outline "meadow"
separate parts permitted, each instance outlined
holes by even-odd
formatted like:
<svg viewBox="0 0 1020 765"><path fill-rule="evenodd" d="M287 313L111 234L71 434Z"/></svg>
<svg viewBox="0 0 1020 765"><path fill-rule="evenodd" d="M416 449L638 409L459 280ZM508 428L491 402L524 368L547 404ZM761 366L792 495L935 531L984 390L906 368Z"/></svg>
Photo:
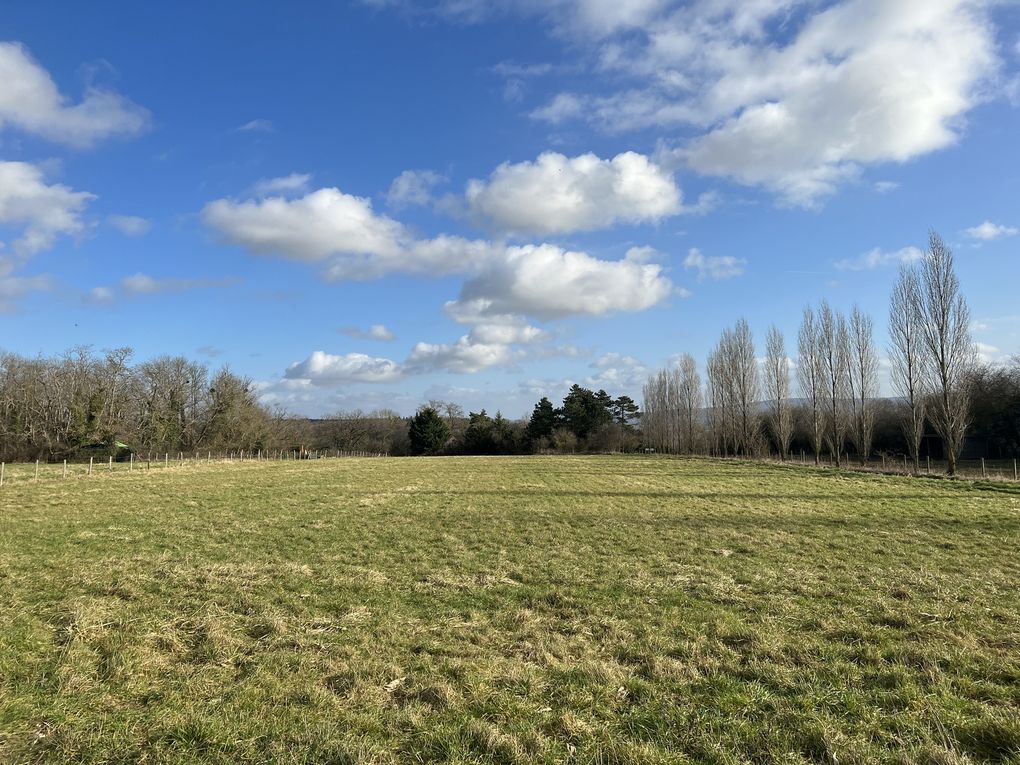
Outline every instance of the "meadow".
<svg viewBox="0 0 1020 765"><path fill-rule="evenodd" d="M483 458L396 458L214 464L35 481L23 476L0 488L0 762L153 763L915 763L919 765L1020 762L1020 485L901 477L752 463L621 456Z"/></svg>

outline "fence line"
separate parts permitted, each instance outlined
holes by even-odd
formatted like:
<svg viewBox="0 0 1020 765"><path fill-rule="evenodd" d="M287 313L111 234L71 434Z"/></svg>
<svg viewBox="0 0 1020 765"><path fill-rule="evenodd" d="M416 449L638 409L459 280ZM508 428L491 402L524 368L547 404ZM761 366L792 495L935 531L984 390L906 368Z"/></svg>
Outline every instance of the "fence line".
<svg viewBox="0 0 1020 765"><path fill-rule="evenodd" d="M96 470L94 455L77 463L69 463L67 459L57 462L0 463L0 487L16 483L38 483L44 481L76 480L135 472L136 468L143 474L185 467L214 464L303 462L316 460L386 457L390 455L376 452L323 449L316 450L238 450L194 452L194 456L182 452L172 455L168 452L147 452L143 454L130 453L127 458L115 462L112 456L108 456L106 470ZM46 469L52 466L53 471Z"/></svg>

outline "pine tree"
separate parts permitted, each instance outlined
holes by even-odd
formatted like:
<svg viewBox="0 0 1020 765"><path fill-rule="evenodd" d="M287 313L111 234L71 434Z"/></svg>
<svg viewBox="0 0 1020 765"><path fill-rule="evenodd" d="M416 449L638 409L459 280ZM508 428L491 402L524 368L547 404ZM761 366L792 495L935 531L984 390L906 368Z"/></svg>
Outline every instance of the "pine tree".
<svg viewBox="0 0 1020 765"><path fill-rule="evenodd" d="M450 429L447 423L433 407L427 407L420 408L411 420L409 428L409 436L412 453L417 454L434 454L444 447L450 436Z"/></svg>

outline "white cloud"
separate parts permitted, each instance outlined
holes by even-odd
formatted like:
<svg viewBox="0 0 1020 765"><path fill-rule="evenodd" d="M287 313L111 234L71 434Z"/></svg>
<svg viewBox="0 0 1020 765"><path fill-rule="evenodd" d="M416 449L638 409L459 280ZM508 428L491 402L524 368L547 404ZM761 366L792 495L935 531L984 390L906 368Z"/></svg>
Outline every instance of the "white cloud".
<svg viewBox="0 0 1020 765"><path fill-rule="evenodd" d="M394 272L436 275L473 272L501 251L499 244L445 235L423 240L416 239L402 223L374 211L371 200L346 194L335 188L322 188L295 199L277 197L255 200L218 199L207 204L202 213L205 223L220 234L223 241L242 246L254 254L277 255L300 261L324 264L324 275L330 279L372 279Z"/></svg>
<svg viewBox="0 0 1020 765"><path fill-rule="evenodd" d="M90 290L87 294L85 298L87 302L102 304L108 304L114 302L116 295L113 288L104 286L99 286Z"/></svg>
<svg viewBox="0 0 1020 765"><path fill-rule="evenodd" d="M107 222L126 236L133 237L140 237L147 233L151 228L151 222L143 217L124 215L111 215L107 217Z"/></svg>
<svg viewBox="0 0 1020 765"><path fill-rule="evenodd" d="M476 313L490 315L513 314L552 318L574 315L596 315L644 310L662 301L671 293L673 286L658 264L637 263L629 260L613 261L600 260L582 252L566 251L552 244L507 247L504 254L485 271L464 284L457 305L464 306L474 301Z"/></svg>
<svg viewBox="0 0 1020 765"><path fill-rule="evenodd" d="M360 353L351 353L344 355L333 355L320 351L315 351L304 361L292 364L286 371L285 378L289 380L306 381L315 386L330 386L345 383L365 382L370 383L390 382L398 379L404 374L399 364L388 359L371 357Z"/></svg>
<svg viewBox="0 0 1020 765"><path fill-rule="evenodd" d="M263 254L275 253L299 260L315 262L337 255L372 255L391 258L400 252L404 231L400 223L374 212L370 200L346 194L335 188L322 188L297 199L289 200L277 197L259 200L237 201L222 199L211 202L202 211L207 224L220 232L227 241L243 246L253 252Z"/></svg>
<svg viewBox="0 0 1020 765"><path fill-rule="evenodd" d="M733 256L706 256L697 248L691 248L683 263L685 270L693 269L697 271L699 281L706 278L714 280L722 280L742 275L747 261Z"/></svg>
<svg viewBox="0 0 1020 765"><path fill-rule="evenodd" d="M425 372L439 369L457 373L473 373L496 366L504 366L510 364L514 357L512 350L507 344L475 342L465 334L454 344L436 344L420 342L415 345L407 361L408 368L417 372Z"/></svg>
<svg viewBox="0 0 1020 765"><path fill-rule="evenodd" d="M597 372L587 378L585 382L588 387L596 389L604 389L619 395L619 393L639 391L648 378L650 371L642 362L631 356L612 352L602 355L589 366Z"/></svg>
<svg viewBox="0 0 1020 765"><path fill-rule="evenodd" d="M899 183L891 181L879 181L874 184L874 190L880 194L886 194L893 191L899 187Z"/></svg>
<svg viewBox="0 0 1020 765"><path fill-rule="evenodd" d="M52 246L56 238L61 235L80 235L85 229L80 215L94 195L86 192L78 192L60 184L46 184L42 170L38 166L23 162L0 162L0 225L19 227L21 235L11 244L11 250L16 257L25 258Z"/></svg>
<svg viewBox="0 0 1020 765"><path fill-rule="evenodd" d="M126 277L115 285L94 287L84 295L84 300L89 303L105 305L114 303L119 298L129 298L181 292L198 289L208 289L227 288L238 284L240 280L234 279L181 278L174 277L158 279L143 273L137 273Z"/></svg>
<svg viewBox="0 0 1020 765"><path fill-rule="evenodd" d="M609 95L562 94L532 116L556 122L581 117L609 131L666 128L693 129L701 133L677 148L675 159L704 174L727 177L745 185L766 187L788 204L812 207L860 172L861 166L884 162L904 162L951 145L959 138L967 112L987 97L999 68L994 30L988 17L988 3L965 0L849 0L806 8L792 0L763 0L753 3L725 0L690 3L664 14L643 14L642 33L621 35L596 43L601 66L635 84Z"/></svg>
<svg viewBox="0 0 1020 765"><path fill-rule="evenodd" d="M387 203L391 208L399 209L411 206L426 206L432 203L433 199L432 190L446 180L445 176L430 170L405 170L393 180L385 196Z"/></svg>
<svg viewBox="0 0 1020 765"><path fill-rule="evenodd" d="M387 342L394 340L395 336L384 324L373 324L366 330L351 326L339 328L339 332L355 339L373 340Z"/></svg>
<svg viewBox="0 0 1020 765"><path fill-rule="evenodd" d="M553 125L558 125L580 117L584 114L587 100L573 93L559 93L546 105L533 110L529 115L534 119L547 122Z"/></svg>
<svg viewBox="0 0 1020 765"><path fill-rule="evenodd" d="M263 197L280 195L285 196L291 194L302 193L307 190L311 174L292 173L285 176L261 179L252 186L255 196Z"/></svg>
<svg viewBox="0 0 1020 765"><path fill-rule="evenodd" d="M16 42L0 42L0 113L0 127L10 126L55 142L77 147L87 147L102 139L116 135L133 135L142 132L149 123L148 111L111 91L92 86L87 87L80 103L71 103L60 93L48 72L33 59L24 46Z"/></svg>
<svg viewBox="0 0 1020 765"><path fill-rule="evenodd" d="M875 248L855 258L847 258L839 260L833 265L840 270L856 271L869 270L886 266L914 263L924 257L924 253L916 247L907 247L896 251L887 252L879 248Z"/></svg>
<svg viewBox="0 0 1020 765"><path fill-rule="evenodd" d="M467 185L465 200L471 217L499 231L520 235L537 234L542 235L607 228L619 223L654 222L681 212L681 194L671 175L641 154L626 152L606 161L590 153L571 158L558 153L545 152L535 161L500 165L486 181L472 180Z"/></svg>
<svg viewBox="0 0 1020 765"><path fill-rule="evenodd" d="M274 132L275 130L274 124L269 119L257 118L241 125L236 128L237 131L248 132Z"/></svg>
<svg viewBox="0 0 1020 765"><path fill-rule="evenodd" d="M987 220L976 226L966 229L965 232L969 237L985 241L995 240L999 238L1013 236L1018 233L1018 229L1015 227L999 224Z"/></svg>
<svg viewBox="0 0 1020 765"><path fill-rule="evenodd" d="M992 363L1000 359L1002 352L998 347L977 341L974 345L975 350L980 360L984 363Z"/></svg>
<svg viewBox="0 0 1020 765"><path fill-rule="evenodd" d="M194 289L219 288L224 288L236 285L239 282L235 279L168 278L158 279L143 273L136 273L121 280L119 287L125 294L134 296L186 291Z"/></svg>

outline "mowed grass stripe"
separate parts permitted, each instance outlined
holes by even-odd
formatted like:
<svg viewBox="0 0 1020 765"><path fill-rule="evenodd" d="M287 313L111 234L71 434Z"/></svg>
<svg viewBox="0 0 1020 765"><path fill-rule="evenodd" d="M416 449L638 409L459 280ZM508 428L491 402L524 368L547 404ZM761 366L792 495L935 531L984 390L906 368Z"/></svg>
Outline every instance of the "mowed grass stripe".
<svg viewBox="0 0 1020 765"><path fill-rule="evenodd" d="M16 762L787 762L1011 762L1020 757L1020 491L963 482L908 479L731 462L633 457L524 457L520 458L348 459L311 462L204 464L67 481L13 482L0 494L0 760Z"/></svg>

